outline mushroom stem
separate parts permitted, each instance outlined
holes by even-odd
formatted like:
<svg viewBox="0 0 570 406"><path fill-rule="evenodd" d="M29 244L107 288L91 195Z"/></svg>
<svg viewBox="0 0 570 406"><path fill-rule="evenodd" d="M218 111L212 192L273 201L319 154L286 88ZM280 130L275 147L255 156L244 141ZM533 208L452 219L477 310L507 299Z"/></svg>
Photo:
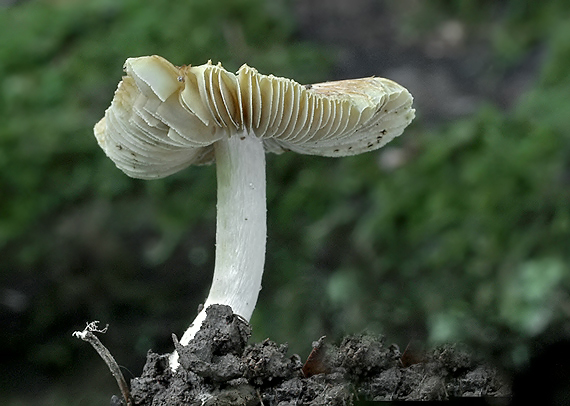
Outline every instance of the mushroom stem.
<svg viewBox="0 0 570 406"><path fill-rule="evenodd" d="M205 309L212 304L220 304L229 305L235 313L249 321L255 307L260 290L265 258L266 234L266 201L265 152L262 139L245 131L217 141L214 145L218 187L215 270L211 287L203 308L179 341L183 345L187 345L197 332L206 316ZM171 368L176 370L178 363L176 351L170 359Z"/></svg>
<svg viewBox="0 0 570 406"><path fill-rule="evenodd" d="M213 282L205 306L213 304L222 304L229 305L235 313L249 321L255 307L260 289L265 259L266 233L266 198L265 153L262 139L252 134L242 133L217 142L215 148L218 188L216 246L216 255Z"/></svg>

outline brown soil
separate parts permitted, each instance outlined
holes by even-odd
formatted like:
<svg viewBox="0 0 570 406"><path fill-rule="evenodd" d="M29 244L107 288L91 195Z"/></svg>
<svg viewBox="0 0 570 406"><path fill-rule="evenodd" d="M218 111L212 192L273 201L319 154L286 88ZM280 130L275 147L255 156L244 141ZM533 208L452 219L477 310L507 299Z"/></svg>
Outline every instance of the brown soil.
<svg viewBox="0 0 570 406"><path fill-rule="evenodd" d="M134 405L157 406L172 405L281 405L349 405L368 400L446 400L464 397L477 397L484 403L485 397L506 400L510 393L510 386L495 369L478 361L467 351L455 345L442 346L420 355L402 354L397 345L385 345L382 337L358 335L345 338L339 346L327 345L321 340L315 343L309 360L303 365L299 356L287 354L287 345L266 340L260 343L246 344L252 329L226 306L211 306L207 312L208 316L201 330L187 347L180 346L175 338L181 365L174 374L168 366L168 354L160 355L149 352L142 376L131 381L131 392Z"/></svg>

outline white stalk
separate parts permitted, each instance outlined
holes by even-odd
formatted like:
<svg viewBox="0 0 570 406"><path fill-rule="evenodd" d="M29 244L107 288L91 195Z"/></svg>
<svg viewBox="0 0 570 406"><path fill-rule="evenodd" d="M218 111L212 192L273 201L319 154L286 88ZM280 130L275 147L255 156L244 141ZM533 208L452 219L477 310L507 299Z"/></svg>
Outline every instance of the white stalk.
<svg viewBox="0 0 570 406"><path fill-rule="evenodd" d="M266 199L265 154L262 140L254 135L243 132L218 141L214 144L217 173L217 211L216 250L214 276L210 291L202 310L180 340L181 345L187 345L197 332L206 316L205 309L212 304L221 304L230 306L234 312L249 321L255 307L260 290L265 258L266 234ZM178 365L178 356L175 351L170 358L171 368L175 370Z"/></svg>

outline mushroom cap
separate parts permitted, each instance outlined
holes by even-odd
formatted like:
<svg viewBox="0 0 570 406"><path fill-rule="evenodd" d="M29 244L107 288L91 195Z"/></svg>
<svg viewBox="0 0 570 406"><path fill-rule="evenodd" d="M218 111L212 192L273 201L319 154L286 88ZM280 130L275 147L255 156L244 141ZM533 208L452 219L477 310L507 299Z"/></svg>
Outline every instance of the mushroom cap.
<svg viewBox="0 0 570 406"><path fill-rule="evenodd" d="M337 157L359 154L377 149L401 134L414 117L411 94L402 86L390 80L376 77L328 82L304 86L290 79L260 74L254 68L244 65L234 74L227 71L220 64L214 65L210 61L205 65L176 67L162 57L154 55L127 59L124 66L126 73L115 92L113 100L104 117L95 125L94 132L99 145L121 170L131 177L146 179L165 177L190 165L210 163L214 160L213 144L222 138L247 133L262 139L267 152L281 153L289 150L304 154Z"/></svg>

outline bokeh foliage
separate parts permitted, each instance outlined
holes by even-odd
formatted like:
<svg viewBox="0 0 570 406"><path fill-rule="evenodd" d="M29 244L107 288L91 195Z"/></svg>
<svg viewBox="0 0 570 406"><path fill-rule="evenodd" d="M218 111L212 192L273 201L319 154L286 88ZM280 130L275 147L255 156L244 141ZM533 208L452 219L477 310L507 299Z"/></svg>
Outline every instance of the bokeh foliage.
<svg viewBox="0 0 570 406"><path fill-rule="evenodd" d="M546 2L434 1L422 6L402 24L401 35L418 36L442 19L457 18L482 32L504 70L537 47L543 48L540 78L513 108L505 112L489 103L473 116L435 126L425 123L421 115L401 139L377 153L336 160L287 154L268 157L268 250L263 291L253 319L255 338L290 342L294 351L308 351L311 341L327 333L332 339L363 329L384 333L404 347L409 340L466 340L513 363L523 358L528 344L540 334L567 329L570 304L570 72L570 21L563 18L568 7L560 1ZM144 182L127 178L103 155L92 135L92 128L110 102L126 57L157 53L178 64L221 60L230 71L246 62L262 72L292 77L303 83L327 79L328 57L319 47L296 40L295 23L286 2L255 0L194 0L153 2L92 0L80 2L31 1L1 11L0 20L0 272L2 336L0 353L11 374L38 370L56 375L74 371L86 350L83 344L70 342L71 332L93 318L112 325L106 341L121 362L138 371L147 350L169 351L171 332L181 332L206 293L212 270L215 216L215 175L212 167L191 168L161 181ZM400 157L396 166L386 164L393 155Z"/></svg>
<svg viewBox="0 0 570 406"><path fill-rule="evenodd" d="M290 324L313 338L325 331L334 337L364 328L385 332L402 346L414 339L433 342L460 340L469 342L485 354L495 356L506 365L515 366L524 361L537 341L569 334L570 298L570 124L568 95L570 91L570 34L569 5L558 2L543 4L524 2L437 2L414 9L401 34L414 38L424 35L427 28L406 26L422 18L436 25L451 18L463 20L495 53L491 70L504 75L530 53L541 56L538 78L508 112L488 103L471 117L433 127L422 121L422 113L400 140L375 154L369 154L332 163L315 157L305 170L306 157L292 157L277 172L294 178L279 178L290 185L270 216L275 243L267 260L283 272L268 272L266 279L286 277L288 286L279 291L273 307L260 309L255 317L266 317L265 322L282 322L275 334L287 332ZM395 169L386 164L395 153L401 157L402 166ZM290 223L299 224L300 231L285 228ZM286 315L275 321L274 313Z"/></svg>

